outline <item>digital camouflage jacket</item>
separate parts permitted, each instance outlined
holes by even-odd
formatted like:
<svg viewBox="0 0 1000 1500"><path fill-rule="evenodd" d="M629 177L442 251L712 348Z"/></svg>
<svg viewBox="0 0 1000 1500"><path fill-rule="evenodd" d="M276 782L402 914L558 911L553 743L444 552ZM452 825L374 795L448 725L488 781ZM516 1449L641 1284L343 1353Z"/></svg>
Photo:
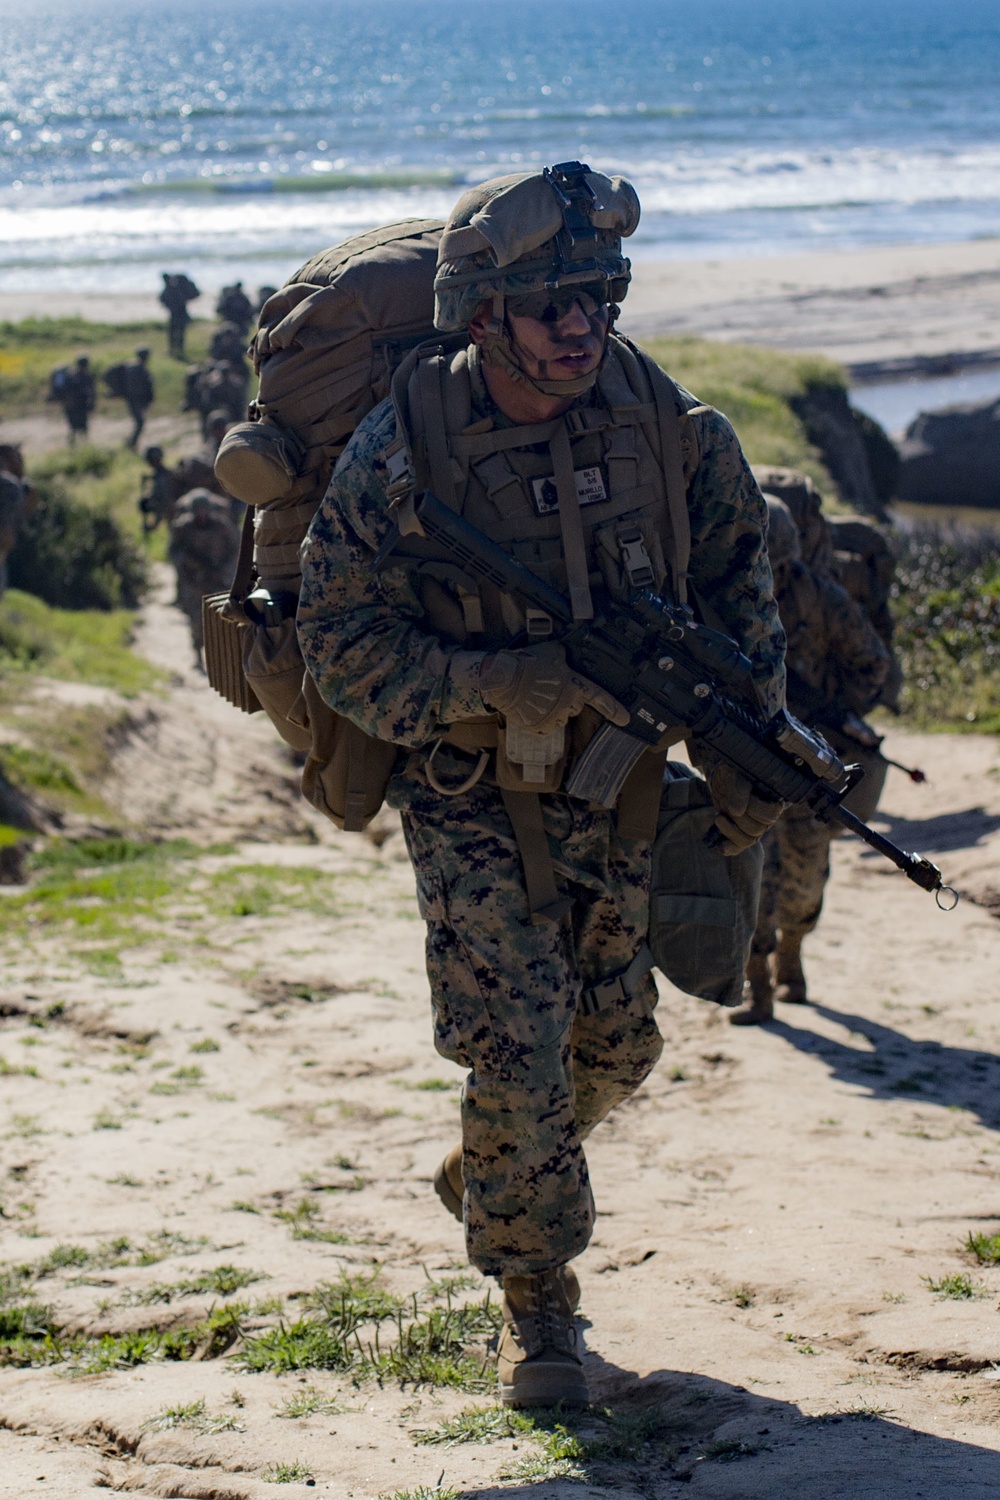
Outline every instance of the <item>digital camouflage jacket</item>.
<svg viewBox="0 0 1000 1500"><path fill-rule="evenodd" d="M375 577L372 560L392 524L386 493L390 480L384 453L396 438L396 419L391 401L385 401L362 421L342 455L303 546L298 628L304 658L325 701L368 733L414 750L431 743L450 722L490 715L476 688L479 655L428 631L424 603L411 578L397 570ZM723 415L703 406L692 414L698 455L686 473L692 542L690 580L695 596L712 610L750 659L761 699L769 713L782 706L784 691L784 638L772 593L772 578L765 545L766 508L731 426ZM684 410L698 406L695 398L681 391Z"/></svg>

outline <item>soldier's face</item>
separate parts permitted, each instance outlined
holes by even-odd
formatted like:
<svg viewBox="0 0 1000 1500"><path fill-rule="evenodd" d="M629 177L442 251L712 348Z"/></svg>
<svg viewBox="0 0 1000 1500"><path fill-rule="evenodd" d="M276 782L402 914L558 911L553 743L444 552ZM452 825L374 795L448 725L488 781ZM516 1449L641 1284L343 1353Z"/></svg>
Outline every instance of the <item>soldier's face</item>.
<svg viewBox="0 0 1000 1500"><path fill-rule="evenodd" d="M579 301L575 301L559 321L543 321L536 318L518 315L508 309L508 319L514 350L521 366L531 379L546 381L570 380L590 373L597 368L603 356L609 321L609 307L605 304L590 316L585 312Z"/></svg>

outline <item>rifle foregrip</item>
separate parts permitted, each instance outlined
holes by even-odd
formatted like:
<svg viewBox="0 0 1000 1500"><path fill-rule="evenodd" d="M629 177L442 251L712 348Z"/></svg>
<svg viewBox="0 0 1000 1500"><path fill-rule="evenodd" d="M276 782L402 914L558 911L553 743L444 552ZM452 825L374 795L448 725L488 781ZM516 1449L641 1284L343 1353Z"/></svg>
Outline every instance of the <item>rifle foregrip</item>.
<svg viewBox="0 0 1000 1500"><path fill-rule="evenodd" d="M643 752L649 747L646 742L608 722L593 737L584 751L576 761L572 771L565 784L567 795L610 809L615 805L628 775Z"/></svg>

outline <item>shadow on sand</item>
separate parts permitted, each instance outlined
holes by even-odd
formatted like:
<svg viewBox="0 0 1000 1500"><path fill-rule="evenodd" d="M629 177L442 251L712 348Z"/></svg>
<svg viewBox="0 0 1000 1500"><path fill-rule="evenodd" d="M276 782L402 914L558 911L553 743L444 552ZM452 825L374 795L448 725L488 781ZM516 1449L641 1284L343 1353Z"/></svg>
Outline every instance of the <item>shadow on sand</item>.
<svg viewBox="0 0 1000 1500"><path fill-rule="evenodd" d="M564 1463L577 1472L544 1474L544 1467L500 1485L464 1492L481 1500L507 1500L519 1494L537 1500L570 1500L583 1494L613 1493L617 1500L664 1500L676 1496L702 1496L723 1500L933 1500L958 1496L963 1500L995 1500L1000 1484L1000 1456L993 1450L920 1432L894 1422L890 1412L866 1405L864 1387L846 1387L842 1409L806 1417L797 1406L699 1375L661 1369L641 1378L589 1354L586 1363L595 1406L611 1409L611 1423L587 1414L539 1414L538 1426L551 1432L560 1424L582 1450Z"/></svg>
<svg viewBox="0 0 1000 1500"><path fill-rule="evenodd" d="M903 848L925 854L943 853L976 848L991 834L1000 828L1000 815L987 812L981 805L954 812L921 819L905 819L879 809L872 821L874 826ZM865 849L862 854L863 858L881 859L877 852Z"/></svg>
<svg viewBox="0 0 1000 1500"><path fill-rule="evenodd" d="M794 1009L803 1024L795 1025L782 1018L766 1023L766 1029L782 1037L799 1051L820 1057L836 1078L862 1088L873 1098L890 1099L909 1098L944 1107L957 1106L974 1114L985 1127L1000 1128L1000 1056L980 1049L947 1046L935 1041L915 1041L899 1031L867 1018L815 1002ZM807 1027L810 1011L844 1027L858 1039L858 1044L841 1043Z"/></svg>

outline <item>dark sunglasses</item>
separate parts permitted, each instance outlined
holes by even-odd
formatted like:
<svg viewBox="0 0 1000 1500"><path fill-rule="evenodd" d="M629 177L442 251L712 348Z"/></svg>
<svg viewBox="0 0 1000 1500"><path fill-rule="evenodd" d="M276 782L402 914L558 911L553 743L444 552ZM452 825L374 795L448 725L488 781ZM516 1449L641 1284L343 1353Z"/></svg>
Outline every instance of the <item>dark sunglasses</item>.
<svg viewBox="0 0 1000 1500"><path fill-rule="evenodd" d="M515 316L531 318L546 323L557 323L567 316L575 304L579 304L586 318L592 317L614 300L614 283L610 279L567 286L563 288L547 289L506 299L508 310Z"/></svg>

